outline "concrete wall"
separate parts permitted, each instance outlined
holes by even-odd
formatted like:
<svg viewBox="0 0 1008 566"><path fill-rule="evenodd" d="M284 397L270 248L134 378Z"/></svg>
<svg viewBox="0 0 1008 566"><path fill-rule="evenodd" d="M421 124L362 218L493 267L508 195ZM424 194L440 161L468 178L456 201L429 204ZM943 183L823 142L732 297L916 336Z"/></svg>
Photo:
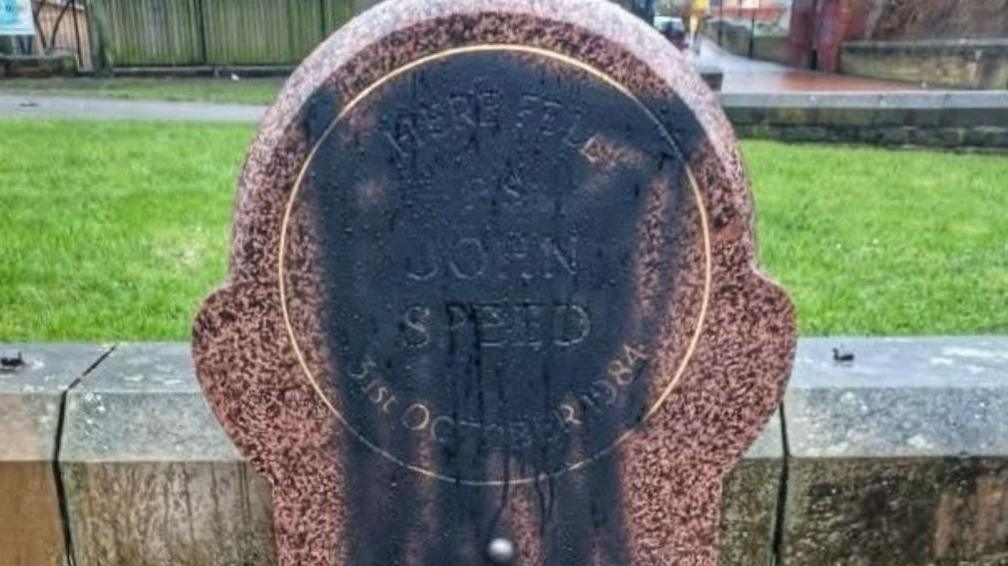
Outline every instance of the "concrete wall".
<svg viewBox="0 0 1008 566"><path fill-rule="evenodd" d="M1008 337L892 339L802 339L782 411L726 481L721 564L734 566L843 564L879 566L918 564L995 566L1008 557ZM273 565L269 487L252 473L212 417L195 382L186 344L128 344L115 347L14 344L0 346L0 350L24 352L27 366L0 376L0 490L0 540L3 566L59 565L71 554L77 565ZM834 362L833 347L855 355L853 362Z"/></svg>
<svg viewBox="0 0 1008 566"><path fill-rule="evenodd" d="M755 59L776 62L783 64L790 64L789 49L789 38L784 35L752 35L750 26L726 21L714 21L704 28L705 41L720 42L720 47L732 53L744 56L751 56Z"/></svg>
<svg viewBox="0 0 1008 566"><path fill-rule="evenodd" d="M788 38L785 36L775 36L769 35L763 36L757 35L753 40L753 47L752 58L759 60L768 61L786 64L789 62L789 50Z"/></svg>
<svg viewBox="0 0 1008 566"><path fill-rule="evenodd" d="M941 39L1003 38L1008 36L1008 0L854 0L860 9L862 22L861 36L856 39L895 41Z"/></svg>
<svg viewBox="0 0 1008 566"><path fill-rule="evenodd" d="M749 26L735 23L728 21L717 21L712 21L706 26L702 27L702 32L706 36L706 40L719 44L722 48L731 53L744 56L748 56L749 46L751 34Z"/></svg>
<svg viewBox="0 0 1008 566"><path fill-rule="evenodd" d="M895 93L801 93L789 94L767 93L723 93L718 97L739 136L792 141L858 143L888 146L934 147L957 150L1008 151L1008 92L942 92L926 91Z"/></svg>
<svg viewBox="0 0 1008 566"><path fill-rule="evenodd" d="M852 41L969 41L977 39L1008 39L1008 0L793 0L790 28L790 65L835 72L844 66L843 44Z"/></svg>
<svg viewBox="0 0 1008 566"><path fill-rule="evenodd" d="M847 42L843 45L841 71L846 74L968 89L1008 89L1008 38L983 40L946 40L883 42L867 41Z"/></svg>

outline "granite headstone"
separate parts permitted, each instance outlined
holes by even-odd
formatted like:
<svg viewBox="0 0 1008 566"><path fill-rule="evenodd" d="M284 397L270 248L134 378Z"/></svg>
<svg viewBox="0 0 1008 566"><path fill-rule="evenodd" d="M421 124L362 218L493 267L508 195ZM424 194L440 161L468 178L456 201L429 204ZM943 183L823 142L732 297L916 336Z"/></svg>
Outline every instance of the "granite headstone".
<svg viewBox="0 0 1008 566"><path fill-rule="evenodd" d="M793 356L794 316L788 295L756 271L750 195L731 128L707 87L671 45L639 19L603 0L407 0L388 2L359 16L330 38L296 71L261 125L239 182L229 281L207 300L195 324L194 349L200 382L225 430L271 485L278 555L283 565L715 564L722 478L741 457L779 402Z"/></svg>

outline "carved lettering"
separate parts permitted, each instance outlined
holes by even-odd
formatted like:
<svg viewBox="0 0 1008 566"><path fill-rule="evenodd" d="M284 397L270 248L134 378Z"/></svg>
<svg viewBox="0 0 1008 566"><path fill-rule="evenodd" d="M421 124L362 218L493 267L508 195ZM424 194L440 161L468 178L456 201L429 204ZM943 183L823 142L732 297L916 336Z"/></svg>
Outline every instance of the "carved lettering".
<svg viewBox="0 0 1008 566"><path fill-rule="evenodd" d="M543 267L543 274L546 279L552 279L555 275L554 267L559 267L569 275L575 275L577 271L576 238L572 238L567 249L563 249L559 241L553 238L544 238L541 242L544 266Z"/></svg>
<svg viewBox="0 0 1008 566"><path fill-rule="evenodd" d="M592 334L592 318L587 307L577 304L511 303L507 302L485 303L450 302L441 308L414 305L407 308L402 316L400 327L403 345L412 350L424 349L442 343L466 344L475 344L483 348L519 348L538 349L548 342L560 348L571 348L585 343Z"/></svg>
<svg viewBox="0 0 1008 566"><path fill-rule="evenodd" d="M591 397L597 404L608 407L615 405L619 394L615 386L606 380L598 380L593 383L589 393Z"/></svg>
<svg viewBox="0 0 1008 566"><path fill-rule="evenodd" d="M641 345L623 344L618 355L606 368L605 374L590 382L587 390L556 406L544 419L510 420L498 423L440 415L423 402L414 402L398 413L399 424L408 432L421 433L437 444L459 450L485 449L502 451L521 452L552 446L565 446L574 430L586 426L586 420L601 419L621 403L624 389L633 384L646 367L650 357ZM536 317L547 310L543 305L518 305L517 311L510 309L506 303L476 305L452 304L445 309L451 328L456 331L465 328L479 332L482 347L495 348L533 344L526 333L530 327L527 317L534 313ZM378 363L367 355L357 368L348 372L349 379L359 384L358 391L383 415L391 415L400 401L393 388L378 372ZM433 311L425 306L409 307L404 316L404 331L428 344L433 335ZM572 325L581 340L591 331L586 310L576 305L560 304L553 309L554 316L576 318ZM509 312L523 316L519 334L509 334ZM566 334L556 342L571 343L571 333Z"/></svg>
<svg viewBox="0 0 1008 566"><path fill-rule="evenodd" d="M404 345L409 348L418 349L423 348L429 345L431 340L430 328L432 315L430 308L419 306L411 306L406 312L403 317L401 327Z"/></svg>
<svg viewBox="0 0 1008 566"><path fill-rule="evenodd" d="M638 308L641 285L654 297L671 298L702 262L692 254L701 226L685 197L693 194L681 178L681 164L652 118L634 119L639 105L578 68L555 74L555 65L527 65L534 55L461 53L382 82L372 102L349 108L314 154L290 214L298 214L285 243L299 250L305 233L312 235L311 261L285 264L284 282L291 287L288 323L299 335L311 378L324 386L342 422L382 453L409 467L464 480L531 479L592 461L641 422L658 387L668 387L668 374L646 384L654 346L665 320L694 313ZM642 226L670 252L641 269ZM654 196L668 193L670 205L654 208Z"/></svg>
<svg viewBox="0 0 1008 566"><path fill-rule="evenodd" d="M362 381L370 375L373 370L377 368L377 364L371 357L367 356L361 364L359 371L355 372L354 371L348 372L348 376L354 381Z"/></svg>
<svg viewBox="0 0 1008 566"><path fill-rule="evenodd" d="M504 346L508 344L507 332L509 324L505 320L505 307L498 305L480 305L475 307L477 340L481 346L491 348Z"/></svg>
<svg viewBox="0 0 1008 566"><path fill-rule="evenodd" d="M369 399L376 405L385 408L389 402L394 398L387 386L379 386L369 395Z"/></svg>
<svg viewBox="0 0 1008 566"><path fill-rule="evenodd" d="M545 306L536 304L526 304L516 307L521 313L518 325L515 330L514 345L538 349L543 345L543 314L545 310Z"/></svg>
<svg viewBox="0 0 1008 566"><path fill-rule="evenodd" d="M577 413L576 409L573 405L565 403L558 408L558 415L564 425L580 426L584 423L576 417Z"/></svg>
<svg viewBox="0 0 1008 566"><path fill-rule="evenodd" d="M446 241L431 241L419 242L405 259L405 273L408 281L424 283L433 281L440 275L460 281L477 281L494 277L500 280L553 280L562 276L570 278L577 275L579 269L578 256L579 237L572 234L565 237L546 235L525 234L512 232L500 240L493 240L472 236L459 237Z"/></svg>
<svg viewBox="0 0 1008 566"><path fill-rule="evenodd" d="M431 419L431 414L429 409L423 403L414 403L407 408L402 415L401 422L406 429L412 431L418 431L425 430L429 424Z"/></svg>
<svg viewBox="0 0 1008 566"><path fill-rule="evenodd" d="M473 96L457 95L450 97L449 102L450 106L455 118L456 128L474 128L478 125L475 116L475 107L478 102Z"/></svg>
<svg viewBox="0 0 1008 566"><path fill-rule="evenodd" d="M422 245L418 254L406 256L406 271L408 279L415 281L429 281L435 278L440 272L440 265L439 260L434 251L432 245L428 243Z"/></svg>
<svg viewBox="0 0 1008 566"><path fill-rule="evenodd" d="M451 444L456 442L456 429L454 419L448 416L440 416L434 420L431 426L431 435L435 441L444 444ZM449 428L450 432L445 433L445 428Z"/></svg>
<svg viewBox="0 0 1008 566"><path fill-rule="evenodd" d="M517 116L516 128L521 129L537 137L548 138L552 137L564 130L564 123L570 123L576 115L565 111L565 106L558 101L542 95L531 93L526 93L522 95Z"/></svg>
<svg viewBox="0 0 1008 566"><path fill-rule="evenodd" d="M555 326L554 335L554 344L563 347L570 347L584 342L591 335L592 323L588 311L582 306L574 304L557 306L554 321Z"/></svg>
<svg viewBox="0 0 1008 566"><path fill-rule="evenodd" d="M432 140L442 144L458 139L471 146L471 134L483 130L492 131L500 128L503 103L503 93L496 89L477 89L469 92L460 93L441 99L428 99L426 103L412 108L403 108L393 114L383 117L382 136L392 150L397 163L402 164Z"/></svg>
<svg viewBox="0 0 1008 566"><path fill-rule="evenodd" d="M633 383L643 370L641 366L641 362L646 362L648 358L642 349L624 344L621 357L610 363L607 369L608 376L621 386L627 386Z"/></svg>
<svg viewBox="0 0 1008 566"><path fill-rule="evenodd" d="M447 415L442 415L430 420L429 438L440 445L461 450L486 449L501 451L524 452L535 448L537 444L554 445L564 443L570 432L563 427L561 423L537 420L530 421L512 420L505 423L487 423L469 419L455 419ZM423 429L411 429L417 431Z"/></svg>
<svg viewBox="0 0 1008 566"><path fill-rule="evenodd" d="M481 239L470 237L460 239L451 247L448 261L451 271L456 278L462 280L470 280L479 278L485 273L489 263L489 258L486 248Z"/></svg>

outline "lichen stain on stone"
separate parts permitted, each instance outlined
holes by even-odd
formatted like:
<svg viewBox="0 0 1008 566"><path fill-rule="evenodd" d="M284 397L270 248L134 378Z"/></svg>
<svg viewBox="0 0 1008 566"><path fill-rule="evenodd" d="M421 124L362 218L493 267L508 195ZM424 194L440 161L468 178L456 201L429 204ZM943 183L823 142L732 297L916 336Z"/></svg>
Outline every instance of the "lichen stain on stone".
<svg viewBox="0 0 1008 566"><path fill-rule="evenodd" d="M971 557L1002 549L1008 540L1008 494L1005 490L1004 482L995 477L988 476L975 479L973 492L964 495L945 493L941 495L934 511L934 527L932 547L935 559Z"/></svg>
<svg viewBox="0 0 1008 566"><path fill-rule="evenodd" d="M65 473L71 516L78 560L83 564L119 564L234 565L251 563L270 551L270 532L261 526L269 524L268 496L263 489L250 489L249 478L241 467L197 464L156 463L123 465L104 463L71 466ZM235 482L243 485L235 490Z"/></svg>
<svg viewBox="0 0 1008 566"><path fill-rule="evenodd" d="M958 357L991 360L1008 360L1008 351L998 351L975 348L955 347L947 347L942 349L943 356L952 357Z"/></svg>

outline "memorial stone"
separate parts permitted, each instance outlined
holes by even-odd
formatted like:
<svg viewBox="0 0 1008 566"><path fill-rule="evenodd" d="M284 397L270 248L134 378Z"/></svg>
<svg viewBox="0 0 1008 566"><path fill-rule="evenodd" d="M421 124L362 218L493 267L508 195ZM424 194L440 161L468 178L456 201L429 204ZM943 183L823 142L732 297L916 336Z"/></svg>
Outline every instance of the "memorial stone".
<svg viewBox="0 0 1008 566"><path fill-rule="evenodd" d="M795 345L794 313L788 295L756 270L752 202L733 133L710 91L682 56L647 24L604 0L409 0L387 2L359 16L325 42L298 69L264 119L239 181L229 280L205 302L194 327L194 351L199 378L216 415L243 453L271 485L280 564L359 565L712 565L716 563L722 480L754 440L780 401Z"/></svg>

